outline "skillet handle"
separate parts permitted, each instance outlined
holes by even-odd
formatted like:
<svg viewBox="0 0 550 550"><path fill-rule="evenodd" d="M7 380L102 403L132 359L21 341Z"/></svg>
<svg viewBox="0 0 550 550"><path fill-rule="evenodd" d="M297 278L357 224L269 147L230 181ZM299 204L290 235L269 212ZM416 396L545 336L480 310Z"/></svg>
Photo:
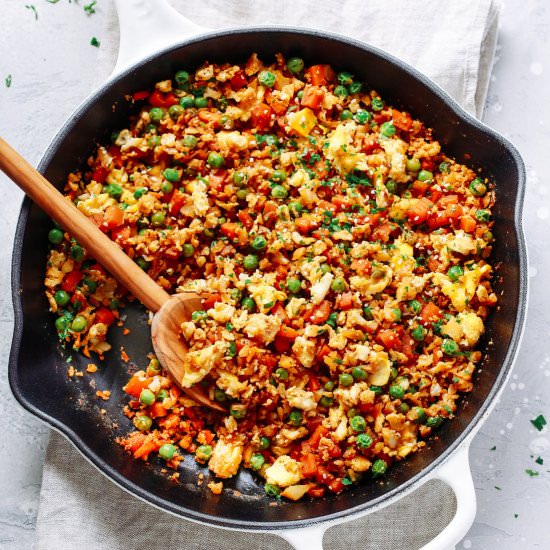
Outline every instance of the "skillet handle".
<svg viewBox="0 0 550 550"><path fill-rule="evenodd" d="M200 26L189 20L169 5L166 0L114 0L118 16L120 32L119 51L116 65L111 76L115 76L134 64L148 56L191 37L205 33L209 30Z"/></svg>
<svg viewBox="0 0 550 550"><path fill-rule="evenodd" d="M454 550L456 545L467 533L474 521L477 507L475 490L471 470L469 464L469 453L470 439L445 463L435 472L431 479L438 479L446 483L454 491L456 498L456 510L455 515L449 524L434 539L419 550Z"/></svg>

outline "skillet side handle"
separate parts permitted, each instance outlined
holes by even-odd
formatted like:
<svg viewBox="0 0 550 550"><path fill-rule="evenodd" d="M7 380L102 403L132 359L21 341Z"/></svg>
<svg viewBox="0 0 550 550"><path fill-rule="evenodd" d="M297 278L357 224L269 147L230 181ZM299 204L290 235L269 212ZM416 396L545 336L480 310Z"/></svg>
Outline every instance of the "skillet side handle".
<svg viewBox="0 0 550 550"><path fill-rule="evenodd" d="M326 524L325 525L317 524L311 527L278 531L277 535L284 539L292 545L295 550L323 550L323 540L324 534L330 525Z"/></svg>
<svg viewBox="0 0 550 550"><path fill-rule="evenodd" d="M455 494L457 505L455 516L442 532L427 544L419 550L454 550L456 546L468 532L475 519L477 505L474 485L469 463L469 441L433 475L432 479L439 479L451 487Z"/></svg>
<svg viewBox="0 0 550 550"><path fill-rule="evenodd" d="M205 33L209 30L202 27L189 20L169 5L166 0L115 0L115 4L119 22L120 32L119 51L116 65L111 76L115 76L127 68L150 55L193 36Z"/></svg>

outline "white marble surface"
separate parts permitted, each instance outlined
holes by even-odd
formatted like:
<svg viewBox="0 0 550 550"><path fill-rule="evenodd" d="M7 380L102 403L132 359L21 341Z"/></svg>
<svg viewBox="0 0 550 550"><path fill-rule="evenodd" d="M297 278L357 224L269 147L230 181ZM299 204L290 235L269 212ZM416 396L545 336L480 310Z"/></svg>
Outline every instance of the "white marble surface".
<svg viewBox="0 0 550 550"><path fill-rule="evenodd" d="M484 550L550 549L550 437L547 430L539 434L528 421L543 412L550 421L550 352L548 348L550 299L546 269L550 269L548 234L550 227L550 184L545 176L550 140L550 8L544 0L503 0L497 60L489 92L485 117L487 123L515 142L526 161L528 178L524 223L529 248L531 293L525 337L512 378L496 408L471 445L471 460L478 501L476 521L466 537L457 548ZM29 159L36 164L57 129L94 85L98 49L90 45L92 35L100 39L105 7L109 0L98 0L97 12L90 16L83 11L86 0L60 0L57 4L34 0L38 19L23 0L3 0L0 21L0 133ZM48 429L21 408L11 395L7 381L7 363L13 323L9 278L12 241L22 194L0 174L0 413L3 431L0 444L0 549L15 550L35 548L34 529ZM525 472L528 467L540 473L530 478ZM12 87L6 87L4 80L11 73ZM545 461L542 467L533 461L538 455Z"/></svg>

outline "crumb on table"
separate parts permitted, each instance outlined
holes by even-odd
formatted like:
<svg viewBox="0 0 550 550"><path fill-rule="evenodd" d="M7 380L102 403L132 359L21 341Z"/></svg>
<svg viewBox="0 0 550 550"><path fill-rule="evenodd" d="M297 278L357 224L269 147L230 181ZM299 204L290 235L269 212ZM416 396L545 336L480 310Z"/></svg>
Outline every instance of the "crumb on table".
<svg viewBox="0 0 550 550"><path fill-rule="evenodd" d="M208 488L210 489L213 494L218 495L222 493L223 487L223 483L222 481L218 482L211 481L211 482L207 484Z"/></svg>

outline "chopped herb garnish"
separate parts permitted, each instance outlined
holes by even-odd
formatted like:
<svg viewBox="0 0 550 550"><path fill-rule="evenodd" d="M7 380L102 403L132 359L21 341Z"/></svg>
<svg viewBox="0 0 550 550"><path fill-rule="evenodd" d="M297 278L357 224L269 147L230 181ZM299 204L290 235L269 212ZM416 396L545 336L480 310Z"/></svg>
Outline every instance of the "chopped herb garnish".
<svg viewBox="0 0 550 550"><path fill-rule="evenodd" d="M12 76L10 73L5 79L5 86L8 88L10 88L12 83Z"/></svg>
<svg viewBox="0 0 550 550"><path fill-rule="evenodd" d="M96 47L100 47L100 43L98 39L94 36L91 40L90 43L92 46Z"/></svg>
<svg viewBox="0 0 550 550"><path fill-rule="evenodd" d="M547 422L545 418L542 414L539 414L535 419L529 420L532 424L538 431L542 431Z"/></svg>
<svg viewBox="0 0 550 550"><path fill-rule="evenodd" d="M95 9L96 3L97 5L97 0L93 0L91 3L83 6L84 11L89 15L96 13Z"/></svg>
<svg viewBox="0 0 550 550"><path fill-rule="evenodd" d="M501 487L498 486L494 486L495 489L500 491L501 489L502 491Z"/></svg>
<svg viewBox="0 0 550 550"><path fill-rule="evenodd" d="M34 13L35 20L38 20L38 14L35 6L33 5L25 5L25 9L26 8L30 10Z"/></svg>
<svg viewBox="0 0 550 550"><path fill-rule="evenodd" d="M496 450L496 446L494 446L488 450L492 451L495 451Z"/></svg>
<svg viewBox="0 0 550 550"><path fill-rule="evenodd" d="M525 473L531 477L534 477L539 476L539 472L535 471L531 469L527 469L526 468Z"/></svg>
<svg viewBox="0 0 550 550"><path fill-rule="evenodd" d="M342 484L346 486L352 485L354 483L348 477L344 477L343 479L342 477Z"/></svg>
<svg viewBox="0 0 550 550"><path fill-rule="evenodd" d="M541 458L540 456L536 458L535 461L537 464L542 465L544 464L544 462L542 458L542 456Z"/></svg>
<svg viewBox="0 0 550 550"><path fill-rule="evenodd" d="M515 513L514 514L514 518L516 518L516 520L519 516L519 514Z"/></svg>

